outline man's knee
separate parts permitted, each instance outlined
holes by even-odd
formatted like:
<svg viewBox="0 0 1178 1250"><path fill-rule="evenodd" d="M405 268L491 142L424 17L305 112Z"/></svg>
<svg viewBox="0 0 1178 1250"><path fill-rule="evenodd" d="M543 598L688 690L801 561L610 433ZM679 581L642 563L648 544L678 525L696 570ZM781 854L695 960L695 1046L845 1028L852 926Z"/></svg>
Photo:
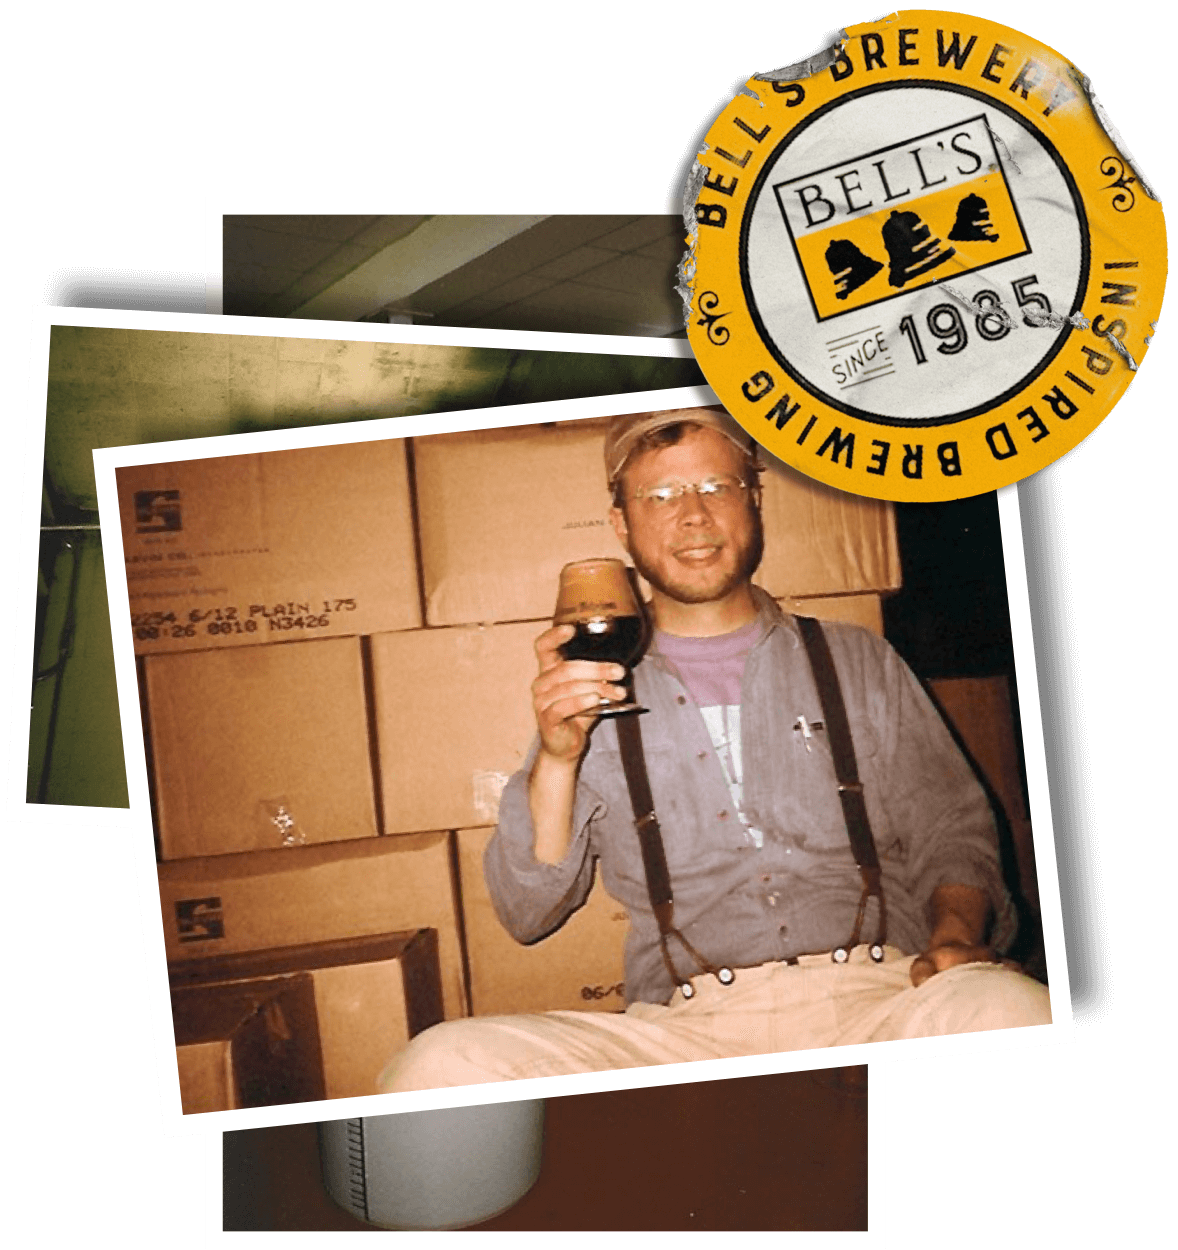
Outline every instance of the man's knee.
<svg viewBox="0 0 1178 1250"><path fill-rule="evenodd" d="M487 1072L486 1067L473 1058L480 1050L479 1040L486 1027L479 1019L459 1019L440 1023L418 1034L388 1064L377 1079L378 1092L387 1093L471 1084L500 1078Z"/></svg>
<svg viewBox="0 0 1178 1250"><path fill-rule="evenodd" d="M954 1033L1049 1024L1051 1020L1049 992L1045 986L1018 971L992 964L968 964L947 970L932 977L917 991L917 996L924 999L923 1010L918 1013L924 1024L936 1022L930 1033Z"/></svg>

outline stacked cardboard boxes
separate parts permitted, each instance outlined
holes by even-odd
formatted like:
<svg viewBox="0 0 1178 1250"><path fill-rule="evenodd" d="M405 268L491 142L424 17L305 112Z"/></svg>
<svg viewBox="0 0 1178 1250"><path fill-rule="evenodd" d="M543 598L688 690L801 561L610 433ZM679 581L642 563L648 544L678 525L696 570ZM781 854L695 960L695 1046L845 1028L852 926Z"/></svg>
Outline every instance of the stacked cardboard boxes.
<svg viewBox="0 0 1178 1250"><path fill-rule="evenodd" d="M609 521L610 500L604 486L602 460L603 422L591 421L415 439L413 445L418 506L426 625L437 626L551 618L561 566L572 561L603 556L626 557ZM773 460L762 476L765 555L755 580L775 598L798 598L887 593L900 585L900 566L891 504L838 493Z"/></svg>
<svg viewBox="0 0 1178 1250"><path fill-rule="evenodd" d="M451 836L438 832L392 838L366 839L319 846L201 857L161 863L158 870L167 957L172 964L283 947L299 947L336 939L366 938L406 928L430 928L437 933L441 993L447 1018L464 1014L466 1001L457 905L451 863Z"/></svg>
<svg viewBox="0 0 1178 1250"><path fill-rule="evenodd" d="M436 932L444 1015L566 1008L620 1009L626 917L598 885L586 907L549 940L524 949L499 928L482 880L481 859L507 778L522 764L534 734L529 688L535 673L533 641L551 619L559 568L569 560L622 553L610 526L601 465L602 421L580 422L121 469L120 503L154 789L163 918L175 980L191 962L281 948L301 949L309 976L312 944L429 928ZM776 465L765 474L766 557L757 581L790 608L882 629L880 598L900 583L891 505L841 495ZM325 1042L325 1087L334 1086Z"/></svg>
<svg viewBox="0 0 1178 1250"><path fill-rule="evenodd" d="M420 626L405 445L401 439L120 468L117 473L120 516L136 653L166 654L312 638L349 636Z"/></svg>

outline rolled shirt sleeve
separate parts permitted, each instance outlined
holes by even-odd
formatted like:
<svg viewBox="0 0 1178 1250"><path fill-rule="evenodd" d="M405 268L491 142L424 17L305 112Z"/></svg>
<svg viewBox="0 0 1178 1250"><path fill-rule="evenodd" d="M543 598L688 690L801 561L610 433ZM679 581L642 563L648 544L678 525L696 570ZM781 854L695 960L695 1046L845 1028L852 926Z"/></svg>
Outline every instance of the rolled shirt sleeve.
<svg viewBox="0 0 1178 1250"><path fill-rule="evenodd" d="M605 812L605 805L586 784L578 783L574 805L573 834L568 852L558 864L540 862L534 855L534 831L528 799L528 781L538 746L534 743L524 766L510 778L501 796L498 825L484 853L484 875L496 914L509 933L522 944L537 941L554 931L585 901L593 882L590 824Z"/></svg>
<svg viewBox="0 0 1178 1250"><path fill-rule="evenodd" d="M912 896L928 908L936 887L952 884L974 887L988 895L994 916L993 943L1005 949L1013 940L1016 914L1001 871L996 823L989 799L919 681L889 645L886 649L883 663L894 728L889 736L892 747L887 767L892 781L890 801L894 806L893 822L909 828L908 872Z"/></svg>

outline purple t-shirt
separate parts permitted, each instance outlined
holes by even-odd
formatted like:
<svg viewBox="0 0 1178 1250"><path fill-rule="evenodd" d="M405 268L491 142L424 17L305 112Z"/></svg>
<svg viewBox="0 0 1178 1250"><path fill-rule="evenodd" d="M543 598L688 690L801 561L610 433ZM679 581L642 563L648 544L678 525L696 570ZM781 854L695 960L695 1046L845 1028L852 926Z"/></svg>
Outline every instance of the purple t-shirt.
<svg viewBox="0 0 1178 1250"><path fill-rule="evenodd" d="M742 795L742 758L740 724L742 679L747 657L763 634L763 626L759 619L731 633L713 637L683 637L655 631L655 648L670 664L699 707L724 771L733 802L752 841L759 847L763 841L762 833L749 825L743 814Z"/></svg>

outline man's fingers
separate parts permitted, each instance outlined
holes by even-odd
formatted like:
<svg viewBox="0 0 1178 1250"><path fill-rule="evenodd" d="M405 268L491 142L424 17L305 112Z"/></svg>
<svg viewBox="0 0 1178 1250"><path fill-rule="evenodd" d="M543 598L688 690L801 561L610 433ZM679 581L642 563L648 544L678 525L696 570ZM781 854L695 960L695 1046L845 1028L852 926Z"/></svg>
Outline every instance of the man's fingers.
<svg viewBox="0 0 1178 1250"><path fill-rule="evenodd" d="M604 682L579 682L562 684L537 699L536 711L539 718L550 723L556 723L595 710L603 699L620 700L625 697L625 688Z"/></svg>
<svg viewBox="0 0 1178 1250"><path fill-rule="evenodd" d="M626 669L615 663L580 660L566 661L558 648L574 636L575 630L570 624L550 627L536 638L534 645L540 670L532 685L533 707L544 750L556 758L571 759L582 750L603 702L623 700L626 696L626 687L614 683L625 677Z"/></svg>
<svg viewBox="0 0 1178 1250"><path fill-rule="evenodd" d="M1001 958L990 946L955 944L951 943L931 948L916 958L910 968L910 978L914 986L919 986L935 974L966 963L996 963L1021 972L1019 964Z"/></svg>
<svg viewBox="0 0 1178 1250"><path fill-rule="evenodd" d="M565 661L558 648L572 639L575 633L575 627L569 623L550 627L535 639L534 647L541 671L546 671Z"/></svg>
<svg viewBox="0 0 1178 1250"><path fill-rule="evenodd" d="M910 980L914 986L918 987L926 981L938 971L935 965L926 955L921 955L914 960L910 968Z"/></svg>
<svg viewBox="0 0 1178 1250"><path fill-rule="evenodd" d="M564 694L582 693L591 684L599 687L609 682L619 682L625 677L625 670L622 666L612 663L588 661L563 661L558 664L542 671L532 684L534 703L538 709Z"/></svg>

